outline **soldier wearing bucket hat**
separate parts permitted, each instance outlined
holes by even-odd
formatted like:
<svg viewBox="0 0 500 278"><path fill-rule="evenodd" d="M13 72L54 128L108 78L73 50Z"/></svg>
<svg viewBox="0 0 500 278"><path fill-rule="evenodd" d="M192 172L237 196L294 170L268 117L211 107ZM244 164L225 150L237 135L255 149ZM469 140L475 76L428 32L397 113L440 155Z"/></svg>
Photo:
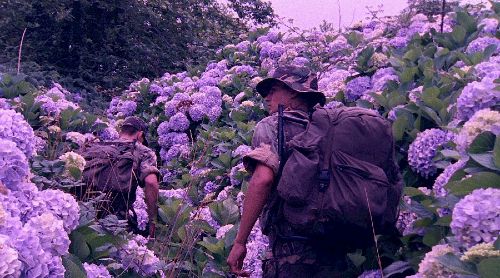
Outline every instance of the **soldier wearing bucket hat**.
<svg viewBox="0 0 500 278"><path fill-rule="evenodd" d="M263 233L269 237L271 250L268 250L263 261L263 277L310 277L311 267L319 269L323 260L337 261L331 254L327 254L317 262L318 258L324 255L311 250L309 243L300 241L288 242L281 241L281 236L294 235L295 232L288 223L277 219L277 214L279 210L279 199L276 188L276 181L279 180L280 162L278 139L278 105L284 105L284 116L298 120L294 122L288 122L284 129L287 139L305 130L305 125L300 124L300 120L307 120L317 105L325 105L325 97L318 89L318 81L316 75L306 67L278 67L270 76L257 84L256 91L264 98L267 108L271 115L263 119L256 125L252 141L253 150L244 156L243 161L246 169L252 175L245 197L242 216L238 232L232 249L228 257L227 262L232 273L241 276L246 276L250 274L242 269L244 259L246 255L246 241L255 223L260 216L259 222ZM337 277L337 270L336 266L321 273L329 277ZM308 266L304 267L303 261L308 261ZM303 256L304 252L308 253Z"/></svg>
<svg viewBox="0 0 500 278"><path fill-rule="evenodd" d="M83 172L83 180L86 186L84 191L102 191L106 197L97 216L101 218L111 214L116 215L119 219L128 221L129 227L132 232L155 237L155 224L157 217L157 203L159 188L159 171L157 165L157 158L155 152L146 146L145 134L147 130L147 126L143 120L137 117L127 117L121 127L119 137L116 141L97 142L84 151L83 156L87 162ZM148 221L146 230L139 229L137 215L132 206L136 198L136 191L138 186L144 188L145 201L147 206Z"/></svg>

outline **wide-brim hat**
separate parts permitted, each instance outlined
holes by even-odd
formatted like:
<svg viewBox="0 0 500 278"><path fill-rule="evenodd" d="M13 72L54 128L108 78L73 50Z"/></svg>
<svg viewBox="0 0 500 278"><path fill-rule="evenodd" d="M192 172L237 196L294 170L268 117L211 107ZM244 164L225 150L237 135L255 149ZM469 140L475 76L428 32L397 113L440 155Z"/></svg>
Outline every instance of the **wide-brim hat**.
<svg viewBox="0 0 500 278"><path fill-rule="evenodd" d="M293 90L299 93L306 94L305 96L313 103L318 103L323 106L326 101L325 95L318 90L318 80L316 74L312 73L308 68L304 67L287 66L285 67L278 67L271 73L271 77L261 80L256 86L256 91L263 97L267 96L272 86L277 83L281 83Z"/></svg>

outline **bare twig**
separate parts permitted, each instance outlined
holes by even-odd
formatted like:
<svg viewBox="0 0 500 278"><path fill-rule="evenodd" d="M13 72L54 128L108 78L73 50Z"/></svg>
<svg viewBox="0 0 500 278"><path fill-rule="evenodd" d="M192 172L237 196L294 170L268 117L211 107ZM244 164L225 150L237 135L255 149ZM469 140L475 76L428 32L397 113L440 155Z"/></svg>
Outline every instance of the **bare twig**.
<svg viewBox="0 0 500 278"><path fill-rule="evenodd" d="M377 259L378 263L382 278L384 278L383 270L380 256L379 251L378 244L375 232L373 220L368 196L366 188L364 188L366 198L367 202L372 229L373 236L376 250L377 255Z"/></svg>
<svg viewBox="0 0 500 278"><path fill-rule="evenodd" d="M19 74L20 73L21 61L22 48L23 42L27 28L25 28L23 32L19 48L18 57L17 74Z"/></svg>
<svg viewBox="0 0 500 278"><path fill-rule="evenodd" d="M337 0L338 12L338 31L340 34L341 30L341 11L340 0Z"/></svg>
<svg viewBox="0 0 500 278"><path fill-rule="evenodd" d="M446 4L446 0L442 0L441 15L441 21L440 28L440 32L443 33L444 25L445 10Z"/></svg>

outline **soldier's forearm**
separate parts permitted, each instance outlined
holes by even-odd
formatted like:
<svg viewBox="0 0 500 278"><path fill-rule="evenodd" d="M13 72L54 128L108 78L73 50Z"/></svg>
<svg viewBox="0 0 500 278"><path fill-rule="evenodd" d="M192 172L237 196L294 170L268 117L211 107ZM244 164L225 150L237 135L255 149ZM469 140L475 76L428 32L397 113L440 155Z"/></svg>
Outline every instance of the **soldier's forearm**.
<svg viewBox="0 0 500 278"><path fill-rule="evenodd" d="M146 179L145 194L145 201L147 206L147 210L149 221L155 221L157 218L157 209L158 211L157 204L159 188L158 182L155 175L154 180L150 178L151 179Z"/></svg>
<svg viewBox="0 0 500 278"><path fill-rule="evenodd" d="M235 241L236 243L245 244L250 233L255 223L258 218L269 195L271 190L273 178L273 173L271 169L266 166L258 166L255 171L250 182L249 187L245 195L245 198L243 206L243 213L241 218L240 225Z"/></svg>

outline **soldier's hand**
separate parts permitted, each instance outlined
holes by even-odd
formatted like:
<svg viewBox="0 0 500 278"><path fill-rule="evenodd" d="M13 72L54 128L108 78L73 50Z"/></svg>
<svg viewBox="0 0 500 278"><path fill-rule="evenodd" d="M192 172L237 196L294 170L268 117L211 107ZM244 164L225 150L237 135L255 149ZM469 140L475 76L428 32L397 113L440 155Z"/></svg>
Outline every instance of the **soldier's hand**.
<svg viewBox="0 0 500 278"><path fill-rule="evenodd" d="M149 237L152 239L156 238L155 237L155 224L154 222L150 222L149 225Z"/></svg>
<svg viewBox="0 0 500 278"><path fill-rule="evenodd" d="M227 262L230 268L230 271L237 276L248 277L250 276L250 273L246 272L247 271L242 270L243 265L243 261L245 257L247 252L246 245L244 244L239 243L235 242L228 257Z"/></svg>

